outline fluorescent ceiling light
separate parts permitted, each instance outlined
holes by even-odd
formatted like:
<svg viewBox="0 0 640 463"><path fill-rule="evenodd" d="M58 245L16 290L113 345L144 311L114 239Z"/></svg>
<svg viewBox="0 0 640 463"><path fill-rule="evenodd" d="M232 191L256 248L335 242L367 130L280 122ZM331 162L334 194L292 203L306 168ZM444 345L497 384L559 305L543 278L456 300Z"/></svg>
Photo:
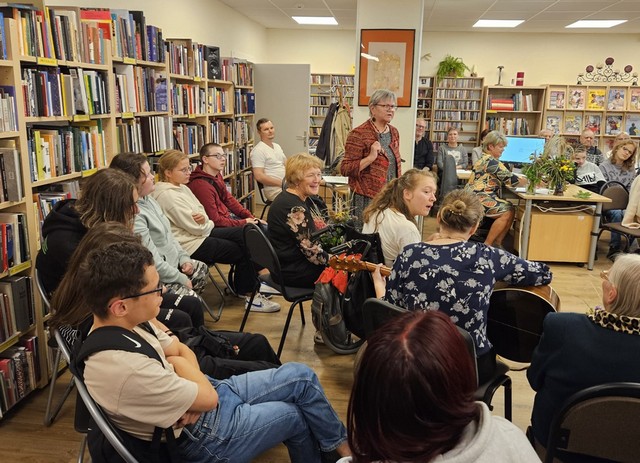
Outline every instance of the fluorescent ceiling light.
<svg viewBox="0 0 640 463"><path fill-rule="evenodd" d="M292 17L298 24L309 25L339 25L334 17L318 17L294 16Z"/></svg>
<svg viewBox="0 0 640 463"><path fill-rule="evenodd" d="M610 28L626 22L628 20L580 20L564 27L568 28Z"/></svg>
<svg viewBox="0 0 640 463"><path fill-rule="evenodd" d="M524 20L478 20L472 27L507 28L514 28L524 22Z"/></svg>
<svg viewBox="0 0 640 463"><path fill-rule="evenodd" d="M361 53L361 57L362 57L369 60L375 61L379 61L379 58L375 56L363 52Z"/></svg>

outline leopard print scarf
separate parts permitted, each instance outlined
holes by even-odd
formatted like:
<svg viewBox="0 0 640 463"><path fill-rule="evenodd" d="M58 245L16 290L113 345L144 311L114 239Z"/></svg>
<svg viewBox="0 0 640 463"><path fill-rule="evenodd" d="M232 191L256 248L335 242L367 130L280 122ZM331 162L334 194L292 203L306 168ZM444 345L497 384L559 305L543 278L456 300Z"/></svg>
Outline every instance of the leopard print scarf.
<svg viewBox="0 0 640 463"><path fill-rule="evenodd" d="M599 326L619 332L630 334L640 335L640 318L611 313L598 306L595 310L591 310L587 313L587 317L594 323Z"/></svg>

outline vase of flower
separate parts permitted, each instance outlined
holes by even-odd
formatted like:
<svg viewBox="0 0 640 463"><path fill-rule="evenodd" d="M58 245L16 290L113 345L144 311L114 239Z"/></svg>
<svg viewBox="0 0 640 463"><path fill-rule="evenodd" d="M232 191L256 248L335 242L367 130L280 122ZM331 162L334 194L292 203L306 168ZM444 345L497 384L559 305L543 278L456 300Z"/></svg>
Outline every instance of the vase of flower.
<svg viewBox="0 0 640 463"><path fill-rule="evenodd" d="M566 187L566 182L562 180L556 182L552 185L553 191L553 195L558 196L562 196L564 195L564 191Z"/></svg>

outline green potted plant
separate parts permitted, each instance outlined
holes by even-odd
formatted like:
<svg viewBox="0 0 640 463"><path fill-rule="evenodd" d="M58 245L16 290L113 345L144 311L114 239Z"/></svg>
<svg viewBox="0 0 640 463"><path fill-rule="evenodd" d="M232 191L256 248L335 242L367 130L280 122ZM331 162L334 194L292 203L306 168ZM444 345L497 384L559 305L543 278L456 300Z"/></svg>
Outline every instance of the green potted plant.
<svg viewBox="0 0 640 463"><path fill-rule="evenodd" d="M446 55L444 59L439 63L436 75L439 81L440 80L446 77L463 77L465 71L470 71L467 65L458 57L454 57L450 55Z"/></svg>

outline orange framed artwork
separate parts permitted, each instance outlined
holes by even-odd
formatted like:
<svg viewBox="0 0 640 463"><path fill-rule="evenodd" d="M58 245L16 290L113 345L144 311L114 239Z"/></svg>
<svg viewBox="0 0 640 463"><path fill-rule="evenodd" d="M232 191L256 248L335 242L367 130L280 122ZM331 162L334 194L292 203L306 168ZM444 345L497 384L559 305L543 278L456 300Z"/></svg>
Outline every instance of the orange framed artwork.
<svg viewBox="0 0 640 463"><path fill-rule="evenodd" d="M390 90L396 94L398 107L410 107L413 78L413 70L415 30L411 29L361 29L361 46L359 74L358 106L368 106L370 95L377 89L383 88Z"/></svg>

